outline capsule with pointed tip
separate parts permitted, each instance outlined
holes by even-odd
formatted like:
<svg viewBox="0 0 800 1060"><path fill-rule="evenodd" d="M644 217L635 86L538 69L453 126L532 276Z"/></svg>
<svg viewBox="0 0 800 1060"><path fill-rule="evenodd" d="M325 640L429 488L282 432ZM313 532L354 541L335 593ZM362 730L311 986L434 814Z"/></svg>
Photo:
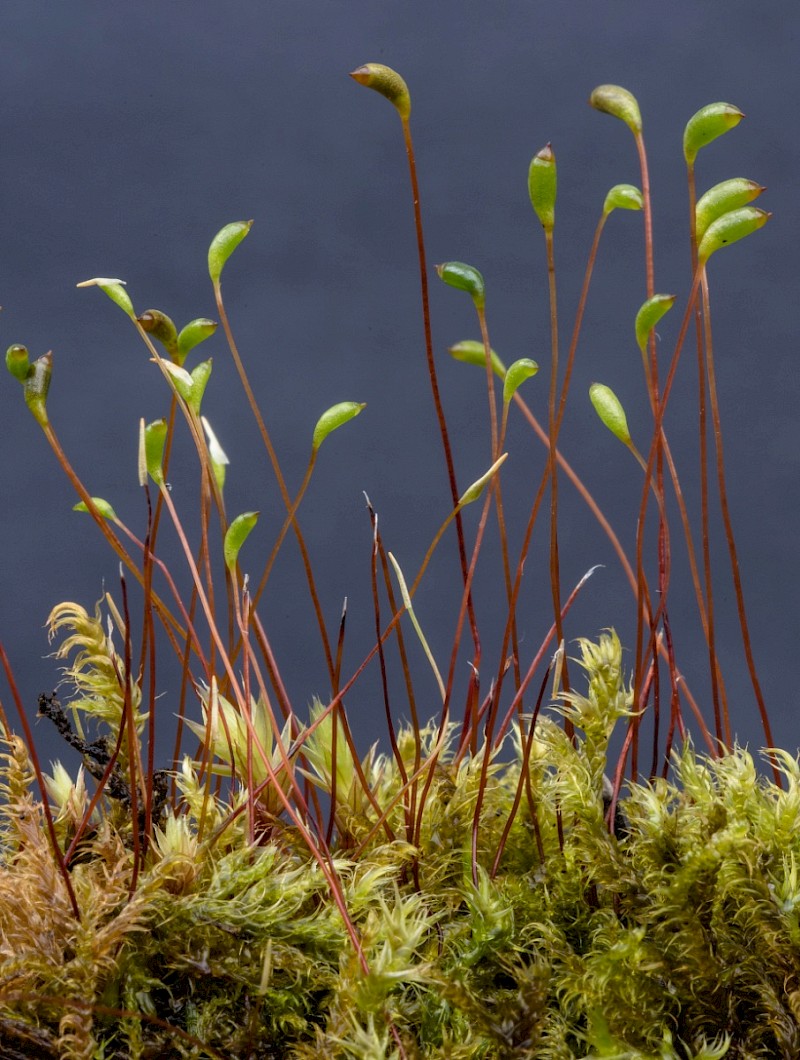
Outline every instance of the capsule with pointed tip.
<svg viewBox="0 0 800 1060"><path fill-rule="evenodd" d="M698 259L701 264L705 263L711 255L723 246L736 242L762 227L772 214L753 206L745 206L726 213L710 224L698 246Z"/></svg>
<svg viewBox="0 0 800 1060"><path fill-rule="evenodd" d="M328 435L359 414L366 407L366 403L359 403L351 401L344 401L336 404L324 412L317 422L312 437L312 450L316 452Z"/></svg>
<svg viewBox="0 0 800 1060"><path fill-rule="evenodd" d="M684 155L688 166L694 165L698 151L704 146L739 124L744 115L736 106L722 102L717 102L705 106L695 113L689 120L685 128L683 141Z"/></svg>
<svg viewBox="0 0 800 1060"><path fill-rule="evenodd" d="M716 184L701 196L696 205L696 238L699 242L710 224L725 213L748 204L762 194L765 188L753 181L742 178L733 178Z"/></svg>
<svg viewBox="0 0 800 1060"><path fill-rule="evenodd" d="M407 120L410 114L411 106L410 94L405 80L393 69L382 64L374 63L366 63L349 74L356 82L377 91L391 102L403 120Z"/></svg>
<svg viewBox="0 0 800 1060"><path fill-rule="evenodd" d="M530 200L539 220L546 232L551 232L554 228L557 185L557 174L555 157L549 142L534 156L530 164L528 178L528 187Z"/></svg>
<svg viewBox="0 0 800 1060"><path fill-rule="evenodd" d="M208 265L210 278L215 285L219 282L222 271L228 259L244 238L248 235L253 223L252 219L248 221L233 222L224 226L216 235L210 245L208 253Z"/></svg>

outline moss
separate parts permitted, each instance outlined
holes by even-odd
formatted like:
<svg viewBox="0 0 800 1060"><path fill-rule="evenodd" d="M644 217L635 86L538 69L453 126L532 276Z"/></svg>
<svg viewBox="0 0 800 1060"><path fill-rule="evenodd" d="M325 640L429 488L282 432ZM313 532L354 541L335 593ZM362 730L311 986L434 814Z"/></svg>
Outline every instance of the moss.
<svg viewBox="0 0 800 1060"><path fill-rule="evenodd" d="M10 740L3 767L3 862L0 869L4 1025L49 1037L64 1056L194 1055L300 1057L398 1055L395 1033L410 1057L793 1057L800 1047L800 768L788 755L781 756L786 788L758 776L752 757L742 748L715 760L699 756L689 742L675 755L673 776L627 786L623 837L608 832L601 792L608 740L615 722L627 715L629 695L620 668L606 666L609 653L619 661L616 638L582 646L588 673L586 696L571 694L565 708L577 729L574 743L547 715L536 728L534 754L528 766L546 856L543 864L532 838L531 807L523 803L496 872L491 872L501 821L506 821L523 760L500 747L493 756L480 819L478 880L473 882L468 853L480 760L463 761L456 766L451 750L438 763L415 853L420 889L415 886L406 843L388 843L379 831L357 858L334 846L332 858L366 963L361 964L318 863L299 854L287 827L281 839L249 847L242 832L231 847L196 840L197 822L190 814L178 834L164 830L131 894L132 855L128 838L109 819L98 823L84 858L71 872L82 920L72 916L43 822L42 809L30 793L31 771L22 744ZM398 789L393 760L382 761L376 792ZM184 863L178 889L174 859L166 848L168 834L181 843ZM231 806L212 806L214 819L224 818ZM319 782L326 780L325 755L319 756Z"/></svg>

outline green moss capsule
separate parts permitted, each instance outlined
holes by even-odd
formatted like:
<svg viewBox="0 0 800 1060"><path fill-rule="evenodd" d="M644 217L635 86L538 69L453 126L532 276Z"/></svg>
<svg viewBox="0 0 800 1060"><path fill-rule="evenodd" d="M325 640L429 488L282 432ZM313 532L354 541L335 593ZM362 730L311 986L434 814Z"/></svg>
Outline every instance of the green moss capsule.
<svg viewBox="0 0 800 1060"><path fill-rule="evenodd" d="M450 355L457 360L480 367L485 367L485 353L484 344L477 340L463 340L447 348ZM501 378L505 377L506 370L504 363L493 349L490 349L490 358L493 372Z"/></svg>
<svg viewBox="0 0 800 1060"><path fill-rule="evenodd" d="M535 155L530 164L528 178L528 186L530 201L545 231L552 231L555 220L555 207L557 187L557 174L555 157L549 142Z"/></svg>
<svg viewBox="0 0 800 1060"><path fill-rule="evenodd" d="M225 564L232 573L237 565L239 552L245 541L255 526L259 516L259 511L244 512L236 517L229 526L226 532L223 545L223 552Z"/></svg>
<svg viewBox="0 0 800 1060"><path fill-rule="evenodd" d="M438 276L448 285L457 289L465 291L470 295L477 309L483 308L485 304L485 286L482 274L473 266L460 262L452 261L435 266Z"/></svg>
<svg viewBox="0 0 800 1060"><path fill-rule="evenodd" d="M316 452L329 434L359 414L366 407L365 403L359 403L348 401L336 404L324 412L317 422L312 437L312 449Z"/></svg>
<svg viewBox="0 0 800 1060"><path fill-rule="evenodd" d="M374 63L366 63L350 73L351 77L358 83L375 90L389 100L395 107L403 120L407 120L410 114L411 106L410 94L405 80L393 69L382 64Z"/></svg>
<svg viewBox="0 0 800 1060"><path fill-rule="evenodd" d="M522 358L512 363L505 376L503 390L503 400L505 404L509 403L519 387L526 379L538 373L539 367L536 362L528 358Z"/></svg>
<svg viewBox="0 0 800 1060"><path fill-rule="evenodd" d="M625 123L635 135L641 134L642 126L641 114L638 102L632 93L618 85L604 84L594 89L589 100L590 105L598 111L612 115Z"/></svg>
<svg viewBox="0 0 800 1060"><path fill-rule="evenodd" d="M772 214L755 207L745 206L738 209L727 212L709 225L698 247L698 261L704 264L712 254L723 246L736 242L762 227Z"/></svg>
<svg viewBox="0 0 800 1060"><path fill-rule="evenodd" d="M150 334L162 344L169 355L173 360L177 360L178 350L177 341L178 337L176 326L169 316L157 309L149 309L137 317L138 322L146 333Z"/></svg>
<svg viewBox="0 0 800 1060"><path fill-rule="evenodd" d="M31 370L29 358L29 351L24 345L18 344L14 344L9 346L6 352L6 367L10 374L20 382L24 382Z"/></svg>
<svg viewBox="0 0 800 1060"><path fill-rule="evenodd" d="M700 241L710 224L725 213L748 204L758 197L766 189L762 186L744 178L732 178L715 185L702 195L696 206L696 240Z"/></svg>
<svg viewBox="0 0 800 1060"><path fill-rule="evenodd" d="M637 342L641 351L645 351L650 333L660 320L672 307L675 301L675 295L656 294L642 305L637 314L635 322L635 331Z"/></svg>
<svg viewBox="0 0 800 1060"><path fill-rule="evenodd" d="M125 289L125 280L102 277L96 277L91 279L77 283L78 288L97 286L121 309L132 319L135 319L136 314L130 297Z"/></svg>
<svg viewBox="0 0 800 1060"><path fill-rule="evenodd" d="M110 503L99 497L92 497L91 499L94 506L101 516L111 521L117 521L117 516ZM73 506L73 511L86 513L90 510L84 501L80 501Z"/></svg>
<svg viewBox="0 0 800 1060"><path fill-rule="evenodd" d="M683 140L684 155L688 165L693 165L699 150L704 146L739 124L744 115L737 107L722 101L704 106L691 117L685 128Z"/></svg>
<svg viewBox="0 0 800 1060"><path fill-rule="evenodd" d="M607 215L615 209L642 210L644 205L642 192L636 186L629 184L618 184L610 189L604 202L603 213Z"/></svg>
<svg viewBox="0 0 800 1060"><path fill-rule="evenodd" d="M626 447L630 447L632 443L624 410L619 400L611 389L604 384L594 383L589 388L590 399L601 421Z"/></svg>
<svg viewBox="0 0 800 1060"><path fill-rule="evenodd" d="M188 353L195 347L213 335L218 327L217 322L206 318L198 318L191 321L182 328L177 338L178 356L178 363L182 365Z"/></svg>
<svg viewBox="0 0 800 1060"><path fill-rule="evenodd" d="M142 434L142 445L145 469L159 487L164 486L164 477L162 468L163 456L167 433L167 421L162 418L144 426Z"/></svg>
<svg viewBox="0 0 800 1060"><path fill-rule="evenodd" d="M208 253L208 265L210 278L215 285L219 282L222 271L229 258L245 237L249 234L253 220L229 223L220 230L211 242Z"/></svg>

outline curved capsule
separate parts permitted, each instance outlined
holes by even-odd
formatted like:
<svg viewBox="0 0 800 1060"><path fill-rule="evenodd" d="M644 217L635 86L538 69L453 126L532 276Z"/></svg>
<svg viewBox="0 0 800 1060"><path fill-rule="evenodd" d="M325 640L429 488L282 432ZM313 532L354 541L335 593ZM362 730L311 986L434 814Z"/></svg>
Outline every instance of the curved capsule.
<svg viewBox="0 0 800 1060"><path fill-rule="evenodd" d="M407 120L410 114L411 106L410 94L405 80L393 69L382 64L374 63L366 63L349 74L356 82L377 91L391 102L395 107L403 120Z"/></svg>
<svg viewBox="0 0 800 1060"><path fill-rule="evenodd" d="M178 357L178 363L182 364L189 352L195 347L213 335L218 327L218 323L207 318L198 318L191 321L183 327L177 337Z"/></svg>
<svg viewBox="0 0 800 1060"><path fill-rule="evenodd" d="M484 344L477 340L463 340L447 348L453 359L480 367L485 367L485 355ZM494 350L490 348L490 358L493 372L501 378L504 378L506 371L505 365Z"/></svg>
<svg viewBox="0 0 800 1060"><path fill-rule="evenodd" d="M726 213L710 224L698 246L698 261L703 265L715 251L726 245L736 242L762 227L772 214L755 207L745 206Z"/></svg>
<svg viewBox="0 0 800 1060"><path fill-rule="evenodd" d="M616 117L627 125L635 135L641 134L642 126L641 114L638 102L632 93L618 85L604 84L594 89L590 96L589 103L593 108Z"/></svg>
<svg viewBox="0 0 800 1060"><path fill-rule="evenodd" d="M164 347L173 360L177 360L178 349L177 344L177 330L175 324L169 316L156 309L149 309L137 317L138 322L146 333L153 335Z"/></svg>
<svg viewBox="0 0 800 1060"><path fill-rule="evenodd" d="M503 390L503 404L508 404L522 383L536 374L540 368L536 362L528 358L522 358L512 363L505 376Z"/></svg>
<svg viewBox="0 0 800 1060"><path fill-rule="evenodd" d="M635 322L635 334L640 350L644 353L651 332L658 322L672 307L675 301L676 295L656 294L642 305L637 314Z"/></svg>
<svg viewBox="0 0 800 1060"><path fill-rule="evenodd" d="M642 210L644 205L642 192L636 186L629 184L617 184L609 190L604 203L603 214L607 215L615 209Z"/></svg>
<svg viewBox="0 0 800 1060"><path fill-rule="evenodd" d="M92 497L91 499L94 506L100 515L111 521L117 521L117 516L110 503L99 497ZM88 513L89 509L84 501L80 501L73 506L72 511Z"/></svg>
<svg viewBox="0 0 800 1060"><path fill-rule="evenodd" d="M714 185L698 200L696 207L696 238L699 243L710 224L725 213L750 203L766 190L763 186L744 178L733 178Z"/></svg>
<svg viewBox="0 0 800 1060"><path fill-rule="evenodd" d="M485 306L485 286L482 274L474 267L465 263L453 261L435 266L437 274L448 286L465 291L469 294L478 310Z"/></svg>
<svg viewBox="0 0 800 1060"><path fill-rule="evenodd" d="M312 449L315 453L329 434L359 414L366 407L365 403L348 401L336 404L324 412L317 422L312 437Z"/></svg>
<svg viewBox="0 0 800 1060"><path fill-rule="evenodd" d="M255 526L259 516L259 511L244 512L236 517L229 526L226 532L223 545L223 553L225 563L231 573L235 570L238 560L239 553L244 542Z"/></svg>
<svg viewBox="0 0 800 1060"><path fill-rule="evenodd" d="M744 115L736 106L722 102L717 102L705 106L695 113L689 120L685 128L683 142L684 155L688 166L693 165L697 154L702 147L739 124Z"/></svg>
<svg viewBox="0 0 800 1060"><path fill-rule="evenodd" d="M211 242L208 253L208 266L211 279L215 285L219 282L222 270L233 252L248 234L253 224L253 220L229 223L220 230Z"/></svg>

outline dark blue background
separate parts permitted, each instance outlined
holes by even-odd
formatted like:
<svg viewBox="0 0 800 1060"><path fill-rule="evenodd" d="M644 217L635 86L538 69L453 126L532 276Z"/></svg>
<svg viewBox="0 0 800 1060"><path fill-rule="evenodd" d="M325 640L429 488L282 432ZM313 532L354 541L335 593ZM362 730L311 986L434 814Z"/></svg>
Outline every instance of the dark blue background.
<svg viewBox="0 0 800 1060"><path fill-rule="evenodd" d="M728 176L747 176L769 187L761 203L776 215L762 233L711 261L712 302L730 492L756 655L778 742L796 748L798 492L797 3L638 2L297 2L35 4L7 1L0 12L0 198L2 346L23 341L34 356L53 348L55 366L48 408L60 437L91 493L107 498L134 530L142 531L144 510L136 473L137 418L156 419L168 408L163 383L124 316L100 292L75 290L75 282L95 275L122 276L138 310L158 306L178 321L215 313L206 267L207 243L224 222L253 217L256 225L224 273L228 312L291 485L299 484L317 416L339 399L369 402L362 417L327 442L301 513L331 629L349 596L347 674L373 643L365 489L379 511L384 538L410 577L450 503L425 368L411 206L399 122L388 103L351 82L348 71L368 60L394 65L409 81L430 261L466 259L486 275L491 341L507 362L521 356L550 359L543 241L526 196L530 156L551 140L558 160L557 256L563 345L565 349L593 229L608 187L640 180L632 139L624 127L585 105L592 87L610 80L636 93L644 116L654 197L657 289L687 295L689 271L682 133L687 118L705 103L726 99L746 111L746 122L699 156L700 190ZM42 627L50 607L65 598L91 606L105 584L117 595L117 562L87 517L70 513L74 497L11 378L0 384L2 522L0 632L31 716L39 693L58 679ZM647 444L648 416L632 316L645 297L640 215L618 213L607 226L580 345L562 445L631 547L641 478L631 459L598 424L584 395L595 378L614 387L627 408L634 437ZM242 559L256 576L284 514L220 332L201 352L215 361L204 407L231 459L226 496L230 513L259 507L262 520ZM434 340L462 489L490 463L481 374L449 361L445 345L477 333L469 300L433 281ZM567 625L572 637L613 625L632 648L633 601L605 539L566 483L562 489L562 569L566 588L594 563L603 563ZM262 614L298 712L326 688L325 669L292 540ZM741 739L762 743L744 665L719 523L715 521L720 647ZM458 603L459 577L450 535L417 601L419 617L444 670ZM698 696L706 697L705 662L677 524L671 612L683 672ZM545 451L515 420L504 481L516 548ZM697 514L692 357L687 350L668 426L692 511ZM545 570L546 534L538 535L528 562L520 622L526 664L551 620ZM485 643L484 691L494 668L504 593L492 537L476 587ZM374 673L348 699L365 743L385 732ZM191 514L198 484L190 446L182 436L170 476L175 501ZM163 714L173 713L178 678L163 661L158 678ZM419 662L420 711L436 712L436 685ZM528 399L544 419L548 373L528 384ZM680 309L659 329L670 354ZM62 753L41 721L36 736L51 755ZM457 670L462 686L468 672L466 650Z"/></svg>

